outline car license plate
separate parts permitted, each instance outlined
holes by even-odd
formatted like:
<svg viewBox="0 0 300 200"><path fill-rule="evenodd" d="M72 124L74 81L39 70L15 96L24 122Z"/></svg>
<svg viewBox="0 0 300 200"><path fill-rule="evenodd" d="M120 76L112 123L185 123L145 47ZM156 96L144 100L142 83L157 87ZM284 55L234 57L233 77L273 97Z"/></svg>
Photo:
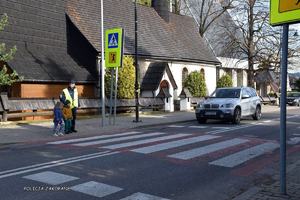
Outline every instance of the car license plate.
<svg viewBox="0 0 300 200"><path fill-rule="evenodd" d="M205 115L216 115L216 112L211 111L207 111L206 110Z"/></svg>

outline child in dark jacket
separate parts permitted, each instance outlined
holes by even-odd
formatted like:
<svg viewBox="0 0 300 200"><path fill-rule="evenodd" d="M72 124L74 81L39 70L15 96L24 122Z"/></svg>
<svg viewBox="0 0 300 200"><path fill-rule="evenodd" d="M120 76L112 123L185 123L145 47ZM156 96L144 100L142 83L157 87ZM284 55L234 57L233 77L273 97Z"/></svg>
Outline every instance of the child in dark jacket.
<svg viewBox="0 0 300 200"><path fill-rule="evenodd" d="M54 136L56 136L63 135L64 129L63 116L62 112L63 104L61 102L57 102L54 108L54 121L53 119L54 124L54 128L53 133L54 131Z"/></svg>
<svg viewBox="0 0 300 200"><path fill-rule="evenodd" d="M63 117L65 125L65 134L68 134L72 132L71 130L72 124L73 115L72 114L71 103L68 99L67 101L66 99L65 104L63 108Z"/></svg>

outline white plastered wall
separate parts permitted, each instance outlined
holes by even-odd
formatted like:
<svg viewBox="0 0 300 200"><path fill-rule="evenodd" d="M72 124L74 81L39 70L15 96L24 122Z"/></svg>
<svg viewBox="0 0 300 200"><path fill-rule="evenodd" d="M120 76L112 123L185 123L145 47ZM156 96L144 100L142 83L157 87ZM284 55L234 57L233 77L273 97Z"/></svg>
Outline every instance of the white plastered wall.
<svg viewBox="0 0 300 200"><path fill-rule="evenodd" d="M178 87L178 88L175 92L174 97L175 99L179 99L178 97L180 93L182 90L183 85L182 84L182 73L184 68L186 68L188 70L188 74L189 74L194 71L196 71L200 72L201 69L204 69L205 73L205 78L207 89L207 93L210 94L215 90L216 86L216 67L213 65L200 64L188 63L179 63L171 62L173 63L169 63L170 69L172 73Z"/></svg>
<svg viewBox="0 0 300 200"><path fill-rule="evenodd" d="M178 88L174 89L166 72L165 72L161 81L166 80L168 81L169 85L169 91L172 96L166 104L166 109L169 111L174 111L174 105L173 101L176 100L180 100L179 95L182 90L182 73L184 68L188 69L188 74L189 74L194 71L196 71L200 72L201 69L204 69L205 73L205 78L207 89L207 95L211 94L215 89L216 87L216 65L200 64L192 63L188 63L168 62L170 69L175 81ZM140 79L142 80L146 73L147 69L149 66L151 62L162 62L160 61L155 61L141 60L139 61L140 73ZM157 89L154 93L151 91L143 91L141 94L142 97L156 97L159 92L159 88L157 88Z"/></svg>

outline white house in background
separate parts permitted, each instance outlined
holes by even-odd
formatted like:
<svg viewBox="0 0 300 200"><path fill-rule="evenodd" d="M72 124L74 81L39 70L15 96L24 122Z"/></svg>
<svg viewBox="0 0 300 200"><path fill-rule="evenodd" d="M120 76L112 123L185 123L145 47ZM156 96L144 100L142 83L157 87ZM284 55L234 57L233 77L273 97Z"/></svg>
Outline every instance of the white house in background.
<svg viewBox="0 0 300 200"><path fill-rule="evenodd" d="M217 19L208 29L205 34L205 35L219 61L222 63L222 67L218 68L219 73L218 77L220 77L226 73L232 77L233 82L233 86L248 86L248 76L247 78L248 65L247 56L239 49L238 45L239 41L243 40L242 34L238 28L235 24L228 12L224 12L222 16Z"/></svg>

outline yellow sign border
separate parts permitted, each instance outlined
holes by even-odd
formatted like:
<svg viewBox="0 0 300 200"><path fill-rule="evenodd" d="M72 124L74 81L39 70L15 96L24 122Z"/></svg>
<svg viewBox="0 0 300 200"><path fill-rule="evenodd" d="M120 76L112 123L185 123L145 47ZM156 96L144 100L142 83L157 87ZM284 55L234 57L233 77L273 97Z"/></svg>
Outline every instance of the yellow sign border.
<svg viewBox="0 0 300 200"><path fill-rule="evenodd" d="M279 10L279 6L280 0L270 0L270 24L274 26L277 25L287 24L291 23L295 23L300 22L300 9L283 12L280 13Z"/></svg>
<svg viewBox="0 0 300 200"><path fill-rule="evenodd" d="M122 66L123 48L124 34L124 30L121 28L115 28L111 29L107 29L105 32L105 67L108 68L115 68L120 67ZM109 43L108 38L109 40L109 34L118 34L118 47L114 48L110 48L108 47ZM110 61L110 56L109 58L110 53L114 53L116 56L116 62L112 63Z"/></svg>

